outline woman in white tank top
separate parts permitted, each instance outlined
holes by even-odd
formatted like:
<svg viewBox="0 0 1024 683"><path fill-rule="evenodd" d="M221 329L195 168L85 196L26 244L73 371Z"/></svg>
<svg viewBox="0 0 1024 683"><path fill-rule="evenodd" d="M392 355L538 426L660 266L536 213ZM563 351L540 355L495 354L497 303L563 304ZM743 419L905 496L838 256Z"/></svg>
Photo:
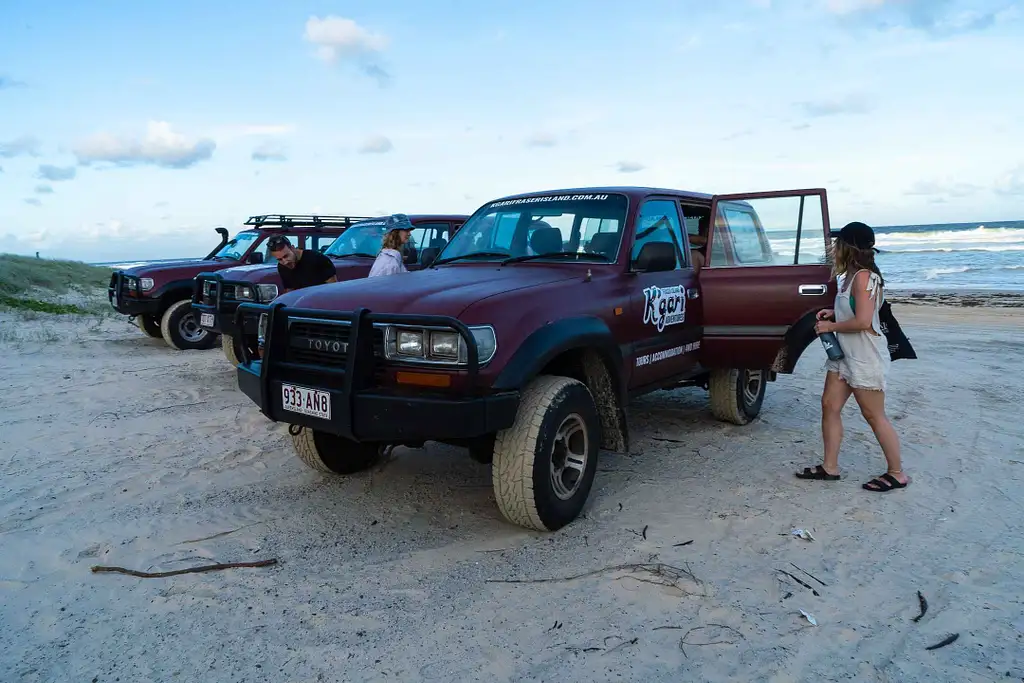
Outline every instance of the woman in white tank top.
<svg viewBox="0 0 1024 683"><path fill-rule="evenodd" d="M841 412L851 395L855 398L865 419L874 432L888 464L887 472L862 485L869 491L883 492L905 487L910 481L902 469L899 438L885 412L885 393L890 362L888 343L881 329L879 310L884 300L884 280L875 263L874 232L869 226L855 221L843 227L833 244L834 267L839 286L834 308L818 312L817 333L835 332L845 357L839 361L827 360L826 379L822 397L822 430L824 450L823 464L795 474L802 479L839 480L838 456L843 435Z"/></svg>

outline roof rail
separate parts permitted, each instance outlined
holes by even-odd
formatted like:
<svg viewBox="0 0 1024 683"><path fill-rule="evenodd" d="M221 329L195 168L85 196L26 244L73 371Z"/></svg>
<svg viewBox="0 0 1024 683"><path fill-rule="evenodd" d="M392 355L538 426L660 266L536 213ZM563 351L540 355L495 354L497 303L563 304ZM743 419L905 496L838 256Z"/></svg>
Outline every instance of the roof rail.
<svg viewBox="0 0 1024 683"><path fill-rule="evenodd" d="M266 227L271 228L275 227L284 228L309 228L314 230L324 227L349 227L358 222L368 219L364 217L329 215L269 214L252 216L243 224L261 228Z"/></svg>

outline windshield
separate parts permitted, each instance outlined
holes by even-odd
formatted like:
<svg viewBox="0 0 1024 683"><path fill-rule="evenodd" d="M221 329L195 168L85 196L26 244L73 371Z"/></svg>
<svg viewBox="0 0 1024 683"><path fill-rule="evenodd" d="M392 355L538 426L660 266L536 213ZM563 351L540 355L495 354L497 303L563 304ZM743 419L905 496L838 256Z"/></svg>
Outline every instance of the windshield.
<svg viewBox="0 0 1024 683"><path fill-rule="evenodd" d="M335 258L352 255L366 255L374 258L381 249L383 238L386 233L386 222L382 220L355 224L334 241L324 253Z"/></svg>
<svg viewBox="0 0 1024 683"><path fill-rule="evenodd" d="M245 231L237 234L224 245L212 258L219 259L241 260L243 256L258 237L260 233L253 231Z"/></svg>
<svg viewBox="0 0 1024 683"><path fill-rule="evenodd" d="M511 258L531 257L535 260L572 258L598 262L614 262L617 256L627 207L627 197L616 194L589 194L585 195L547 195L493 202L475 214L454 236L435 262L456 258L483 261L501 261Z"/></svg>

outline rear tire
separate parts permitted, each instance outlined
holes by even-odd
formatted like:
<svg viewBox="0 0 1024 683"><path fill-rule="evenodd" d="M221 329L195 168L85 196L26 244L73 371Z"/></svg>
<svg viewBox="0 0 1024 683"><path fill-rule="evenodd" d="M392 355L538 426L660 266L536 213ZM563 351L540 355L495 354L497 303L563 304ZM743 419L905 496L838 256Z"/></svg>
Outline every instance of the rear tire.
<svg viewBox="0 0 1024 683"><path fill-rule="evenodd" d="M203 350L211 348L216 343L216 335L211 332L200 327L192 306L192 299L183 299L170 305L163 314L161 321L161 334L167 344L176 350Z"/></svg>
<svg viewBox="0 0 1024 683"><path fill-rule="evenodd" d="M162 338L162 333L160 320L158 316L140 315L135 318L136 323L143 333L152 338Z"/></svg>
<svg viewBox="0 0 1024 683"><path fill-rule="evenodd" d="M766 391L768 372L764 370L716 369L711 372L709 383L710 401L712 413L717 419L739 425L745 425L756 419L760 412Z"/></svg>
<svg viewBox="0 0 1024 683"><path fill-rule="evenodd" d="M326 474L345 475L361 472L373 466L380 458L379 444L371 443L354 442L339 436L303 427L299 433L292 435L293 446L299 458L310 468Z"/></svg>
<svg viewBox="0 0 1024 683"><path fill-rule="evenodd" d="M527 528L543 531L554 531L573 521L582 510L592 487L597 465L599 445L601 441L601 425L594 399L586 385L574 379L558 376L539 376L523 390L514 425L496 434L492 468L492 483L499 510L508 521Z"/></svg>

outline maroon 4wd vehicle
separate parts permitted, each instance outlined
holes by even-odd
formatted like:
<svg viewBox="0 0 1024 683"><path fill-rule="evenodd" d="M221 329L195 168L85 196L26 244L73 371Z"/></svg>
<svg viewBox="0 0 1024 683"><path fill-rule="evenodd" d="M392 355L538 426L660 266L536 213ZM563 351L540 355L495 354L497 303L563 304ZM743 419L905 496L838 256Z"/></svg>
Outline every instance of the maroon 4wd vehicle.
<svg viewBox="0 0 1024 683"><path fill-rule="evenodd" d="M108 289L108 299L116 311L132 317L145 334L154 338L162 338L173 348L180 350L210 348L216 343L216 335L200 327L192 311L193 281L197 273L214 271L244 264L260 264L268 259L269 254L265 246L266 239L272 234L284 234L289 236L293 244L302 248L323 249L352 224L364 219L357 217L300 215L253 215L243 224L250 227L229 238L226 228L216 228L222 243L204 258L146 264L113 272Z"/></svg>
<svg viewBox="0 0 1024 683"><path fill-rule="evenodd" d="M281 287L276 261L271 265L236 266L216 272L203 272L196 276L191 307L197 313L200 327L212 333L221 335L223 351L231 365L237 365L241 356L240 346L245 343L252 354L257 348L256 318L248 318L247 328L241 334L234 324L234 313L241 302L267 303L276 298ZM338 282L366 277L381 246L387 220L387 216L361 220L351 225L342 238L336 240L324 251L334 262ZM468 217L464 215L432 214L413 214L408 216L414 227L405 254L406 267L410 270L420 269L433 260Z"/></svg>
<svg viewBox="0 0 1024 683"><path fill-rule="evenodd" d="M474 459L492 463L492 483L499 509L510 522L538 530L556 530L578 517L592 488L600 449L629 452L627 409L630 396L662 389L696 385L708 390L713 415L741 426L759 415L768 382L792 370L806 347L815 341L815 313L829 306L836 291L828 255L829 224L824 189L717 196L673 190L629 187L566 190L514 196L492 202L478 209L428 269L394 278L389 288L364 279L283 294L270 305L242 304L236 314L258 316L262 361L244 356L237 372L239 386L270 420L288 422L297 454L308 466L327 473L350 474L371 466L390 445L420 446L428 440L466 446ZM690 240L706 247L699 260Z"/></svg>

